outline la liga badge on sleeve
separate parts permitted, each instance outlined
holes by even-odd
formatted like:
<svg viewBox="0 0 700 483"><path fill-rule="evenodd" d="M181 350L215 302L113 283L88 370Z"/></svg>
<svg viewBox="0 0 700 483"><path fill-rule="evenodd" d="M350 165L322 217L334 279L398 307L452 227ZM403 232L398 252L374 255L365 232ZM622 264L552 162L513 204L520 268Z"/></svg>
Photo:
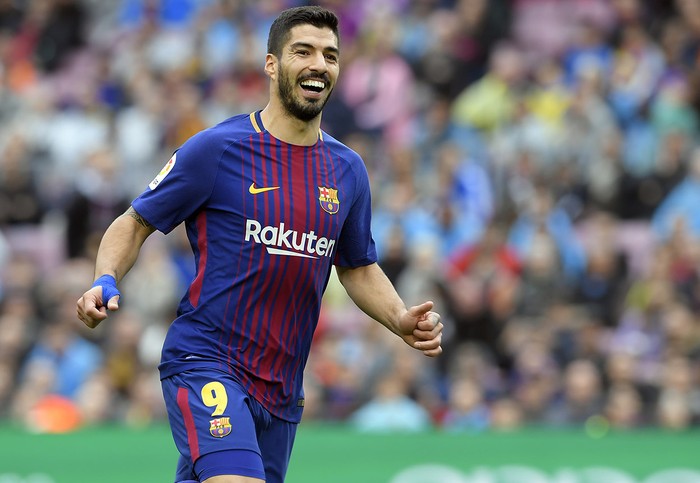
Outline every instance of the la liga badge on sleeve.
<svg viewBox="0 0 700 483"><path fill-rule="evenodd" d="M176 154L173 155L159 173L156 177L149 185L150 190L154 190L160 183L172 170L176 162Z"/></svg>

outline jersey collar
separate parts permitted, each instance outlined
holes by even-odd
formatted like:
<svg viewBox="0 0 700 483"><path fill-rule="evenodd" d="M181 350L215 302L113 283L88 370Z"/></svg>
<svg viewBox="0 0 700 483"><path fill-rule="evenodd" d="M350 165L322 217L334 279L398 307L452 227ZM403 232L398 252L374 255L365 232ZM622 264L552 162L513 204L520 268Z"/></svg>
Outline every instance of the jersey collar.
<svg viewBox="0 0 700 483"><path fill-rule="evenodd" d="M265 130L262 120L261 115L261 110L250 113L250 121L257 134ZM319 140L322 141L324 140L323 131L319 128Z"/></svg>

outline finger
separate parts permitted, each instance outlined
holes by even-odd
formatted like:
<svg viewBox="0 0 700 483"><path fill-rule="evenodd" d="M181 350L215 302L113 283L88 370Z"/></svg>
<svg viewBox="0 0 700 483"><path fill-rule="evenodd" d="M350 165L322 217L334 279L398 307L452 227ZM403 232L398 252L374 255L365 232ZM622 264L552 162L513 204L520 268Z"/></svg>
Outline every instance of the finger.
<svg viewBox="0 0 700 483"><path fill-rule="evenodd" d="M78 313L78 319L84 323L87 327L91 328L95 328L101 321L100 319L96 319L92 317L90 317L86 315L79 310Z"/></svg>
<svg viewBox="0 0 700 483"><path fill-rule="evenodd" d="M119 309L119 305L118 304L120 296L119 295L115 295L108 301L107 306L108 309L113 311Z"/></svg>
<svg viewBox="0 0 700 483"><path fill-rule="evenodd" d="M444 326L440 321L435 326L428 330L415 329L413 332L414 337L421 340L430 340L435 338L443 331Z"/></svg>
<svg viewBox="0 0 700 483"><path fill-rule="evenodd" d="M441 344L442 335L440 332L436 337L429 340L422 340L414 342L413 347L419 350L424 351L431 351L437 349Z"/></svg>
<svg viewBox="0 0 700 483"><path fill-rule="evenodd" d="M102 320L104 320L107 316L107 309L104 307L97 307L97 298L88 292L77 301L77 311L78 319L82 321L86 326L92 329L98 326Z"/></svg>
<svg viewBox="0 0 700 483"><path fill-rule="evenodd" d="M414 317L421 317L428 313L432 309L434 305L432 301L428 301L416 306L412 306L408 311L409 314Z"/></svg>
<svg viewBox="0 0 700 483"><path fill-rule="evenodd" d="M434 312L429 312L425 317L417 322L416 327L418 330L427 331L431 331L440 324L440 315Z"/></svg>
<svg viewBox="0 0 700 483"><path fill-rule="evenodd" d="M95 321L95 325L107 317L106 309L102 307L97 308L93 299L82 297L78 301L77 306L78 318L88 325L90 325L87 321L91 320Z"/></svg>
<svg viewBox="0 0 700 483"><path fill-rule="evenodd" d="M436 357L442 354L443 350L441 346L440 346L435 349L423 351L423 354L429 357Z"/></svg>
<svg viewBox="0 0 700 483"><path fill-rule="evenodd" d="M93 305L89 305L84 311L84 313L87 318L99 320L99 321L104 320L107 316L106 307L97 307Z"/></svg>

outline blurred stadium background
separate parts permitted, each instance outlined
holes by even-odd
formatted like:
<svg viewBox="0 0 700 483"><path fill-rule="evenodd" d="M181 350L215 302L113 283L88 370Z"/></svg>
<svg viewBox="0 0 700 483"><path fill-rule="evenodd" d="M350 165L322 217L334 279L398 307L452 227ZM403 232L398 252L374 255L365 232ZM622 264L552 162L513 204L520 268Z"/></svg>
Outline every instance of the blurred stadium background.
<svg viewBox="0 0 700 483"><path fill-rule="evenodd" d="M289 475L289 482L496 483L700 483L700 149L700 0L322 0L341 16L342 77L324 115L324 129L362 153L371 177L375 206L374 231L382 266L408 303L433 298L446 324L445 354L435 362L415 355L358 312L332 278L306 376L307 405ZM75 319L75 302L91 281L95 250L104 229L152 179L180 143L199 130L231 115L263 108L268 85L262 69L268 26L280 10L303 2L278 0L0 0L0 479L0 483L171 481L176 453L166 426L156 368L163 335L194 269L183 232L149 238L137 265L122 283L123 308L97 330L88 331Z"/></svg>

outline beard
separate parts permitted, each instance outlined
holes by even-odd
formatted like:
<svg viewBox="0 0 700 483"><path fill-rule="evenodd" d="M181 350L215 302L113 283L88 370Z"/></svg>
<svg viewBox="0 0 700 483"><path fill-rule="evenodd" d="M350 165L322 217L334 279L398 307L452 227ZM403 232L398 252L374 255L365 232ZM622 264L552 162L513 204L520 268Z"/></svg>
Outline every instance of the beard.
<svg viewBox="0 0 700 483"><path fill-rule="evenodd" d="M285 69L280 65L279 75L278 92L282 104L288 113L301 121L308 122L317 117L322 111L332 93L332 89L329 90L328 94L325 98L316 100L310 100L297 97L294 92L295 85ZM323 76L327 86L329 82L325 76Z"/></svg>

